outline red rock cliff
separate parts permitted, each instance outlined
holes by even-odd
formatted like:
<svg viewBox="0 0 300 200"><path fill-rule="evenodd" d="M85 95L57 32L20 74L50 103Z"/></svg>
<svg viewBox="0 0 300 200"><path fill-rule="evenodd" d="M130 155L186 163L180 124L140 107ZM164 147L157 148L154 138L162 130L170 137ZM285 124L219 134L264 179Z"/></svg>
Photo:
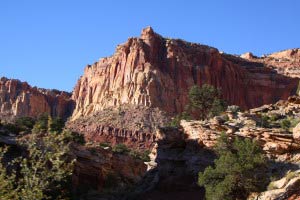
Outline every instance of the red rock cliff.
<svg viewBox="0 0 300 200"><path fill-rule="evenodd" d="M187 102L187 95L189 88L195 84L200 85L207 83L221 88L225 99L231 104L235 104L245 108L252 108L265 104L275 102L280 99L285 99L296 92L298 83L298 79L289 78L278 74L272 69L265 68L263 64L252 63L245 66L238 63L233 62L229 55L221 54L217 49L202 45L186 42L181 40L167 39L153 32L152 28L148 27L143 30L140 38L131 38L124 44L118 46L114 55L110 57L101 59L100 61L86 67L83 75L78 82L73 93L73 98L76 102L76 107L72 119L76 119L81 116L87 116L105 108L127 104L141 105L159 108L170 113L177 113L182 111Z"/></svg>
<svg viewBox="0 0 300 200"><path fill-rule="evenodd" d="M43 113L48 113L52 115L52 116L65 118L70 116L74 108L74 103L69 93L55 90L50 90L40 89L35 87L31 87L28 83L13 79L1 78L0 81L0 118L8 120L12 119L16 117L26 116L35 117Z"/></svg>

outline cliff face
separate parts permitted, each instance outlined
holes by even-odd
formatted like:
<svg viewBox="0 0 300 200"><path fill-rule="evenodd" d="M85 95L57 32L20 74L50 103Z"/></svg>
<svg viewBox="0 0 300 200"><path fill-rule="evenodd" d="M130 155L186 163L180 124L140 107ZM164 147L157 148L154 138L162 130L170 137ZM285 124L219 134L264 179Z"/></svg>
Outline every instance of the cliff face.
<svg viewBox="0 0 300 200"><path fill-rule="evenodd" d="M264 67L264 64L246 61L243 65L232 60L230 55L221 54L217 49L202 45L187 42L180 40L166 39L155 33L149 26L143 30L140 38L131 38L124 44L118 46L114 55L110 57L101 59L100 61L86 67L83 75L78 82L73 93L73 98L76 102L76 107L72 118L76 119L82 116L87 116L92 114L105 108L114 107L124 104L130 104L157 107L169 113L177 113L182 111L187 103L187 96L189 88L195 84L200 85L206 83L211 84L222 89L224 98L231 104L236 104L243 108L252 108L265 104L275 102L280 99L285 99L296 92L298 83L298 79L289 78L278 74L273 70Z"/></svg>
<svg viewBox="0 0 300 200"><path fill-rule="evenodd" d="M74 121L70 121L67 123L67 127L72 130L76 132L84 133L85 139L90 142L97 143L105 142L114 145L120 143L126 144L128 147L136 149L148 149L152 147L154 143L155 139L155 134L157 127L165 126L169 123L170 119L166 114L160 110L156 108L152 108L140 106L134 106L126 105L128 106L123 106L117 110L107 109L102 110L91 116L82 117Z"/></svg>
<svg viewBox="0 0 300 200"><path fill-rule="evenodd" d="M299 47L294 49L290 49L278 52L273 53L269 55L264 55L261 57L257 57L250 53L246 53L242 55L241 56L241 57L251 62L261 63L268 67L269 68L276 70L279 74L282 74L291 77L295 77L300 78L300 51Z"/></svg>
<svg viewBox="0 0 300 200"><path fill-rule="evenodd" d="M48 113L52 115L52 116L66 118L70 116L74 108L74 103L69 93L59 91L55 90L51 90L39 89L31 86L25 82L22 82L18 80L4 78L0 78L0 118L6 120L10 120L16 117L28 116L32 117L36 117L43 113Z"/></svg>

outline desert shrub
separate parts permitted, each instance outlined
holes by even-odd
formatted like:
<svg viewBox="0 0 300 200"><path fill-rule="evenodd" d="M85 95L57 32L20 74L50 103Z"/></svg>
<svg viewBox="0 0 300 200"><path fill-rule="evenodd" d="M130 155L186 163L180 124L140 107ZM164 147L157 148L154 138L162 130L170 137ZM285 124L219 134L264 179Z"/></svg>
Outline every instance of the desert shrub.
<svg viewBox="0 0 300 200"><path fill-rule="evenodd" d="M205 84L201 87L200 87L196 85L192 87L189 91L188 98L189 96L189 103L187 107L187 113L189 113L195 119L204 119L218 115L222 112L226 110L226 105L225 101L221 99L221 91L208 84Z"/></svg>
<svg viewBox="0 0 300 200"><path fill-rule="evenodd" d="M112 148L112 150L113 152L123 154L129 153L130 151L126 145L124 144L118 144L116 145Z"/></svg>
<svg viewBox="0 0 300 200"><path fill-rule="evenodd" d="M64 142L67 143L73 142L77 144L83 145L87 143L86 142L83 134L81 134L77 132L71 131L67 129L66 129L62 131L62 137L64 138Z"/></svg>
<svg viewBox="0 0 300 200"><path fill-rule="evenodd" d="M282 120L281 120L280 124L281 128L287 131L288 131L291 126L291 123L289 119L284 119Z"/></svg>
<svg viewBox="0 0 300 200"><path fill-rule="evenodd" d="M31 131L35 123L35 120L33 118L29 117L21 117L17 119L15 123L17 127L20 127L18 128L22 131Z"/></svg>
<svg viewBox="0 0 300 200"><path fill-rule="evenodd" d="M216 150L219 157L214 161L215 167L210 166L206 168L204 172L200 172L198 182L200 186L204 186L206 191L206 199L221 200L246 199L250 192L259 192L265 189L268 181L264 174L266 169L266 160L259 146L254 142L249 139L242 139L236 138L231 142L228 137L222 134L222 136L218 141Z"/></svg>
<svg viewBox="0 0 300 200"><path fill-rule="evenodd" d="M179 127L180 125L180 121L183 120L190 120L191 118L191 116L186 112L182 112L182 113L175 116L171 121L169 125L172 127Z"/></svg>
<svg viewBox="0 0 300 200"><path fill-rule="evenodd" d="M10 175L10 177L7 173L7 170L5 166L3 166L2 161L2 159L7 150L7 148L1 148L0 151L0 189L0 199L5 199L9 200L16 199L17 197L17 195L14 189L15 188L14 185L15 177L14 175Z"/></svg>
<svg viewBox="0 0 300 200"><path fill-rule="evenodd" d="M49 115L46 113L42 114L37 118L37 119L33 127L32 132L35 133L43 133L47 132L48 128L48 123Z"/></svg>
<svg viewBox="0 0 300 200"><path fill-rule="evenodd" d="M59 118L53 118L49 117L48 120L48 131L52 133L60 133L63 129L65 125L65 123L63 119Z"/></svg>
<svg viewBox="0 0 300 200"><path fill-rule="evenodd" d="M267 190L271 190L278 189L275 185L274 182L272 182L267 186Z"/></svg>
<svg viewBox="0 0 300 200"><path fill-rule="evenodd" d="M6 132L10 133L17 134L20 132L20 128L15 124L11 123L6 123L8 124L4 124L3 127L4 128Z"/></svg>
<svg viewBox="0 0 300 200"><path fill-rule="evenodd" d="M264 114L262 114L260 120L260 126L263 127L268 128L270 124L269 119L270 121L270 117L268 115Z"/></svg>
<svg viewBox="0 0 300 200"><path fill-rule="evenodd" d="M129 153L129 155L137 159L139 159L145 162L149 162L150 160L150 156L149 158L150 151L148 150L140 152L135 150L131 150Z"/></svg>
<svg viewBox="0 0 300 200"><path fill-rule="evenodd" d="M23 147L26 148L26 154L25 156L14 158L11 165L12 171L10 176L4 173L3 166L0 166L0 175L7 186L1 191L2 195L6 193L15 194L11 199L8 195L7 199L37 200L52 199L69 199L71 194L70 193L71 189L70 188L71 175L73 170L73 162L69 156L69 145L65 141L64 135L49 134L45 136L34 134L22 142ZM2 163L4 158L1 155L0 159Z"/></svg>
<svg viewBox="0 0 300 200"><path fill-rule="evenodd" d="M291 126L289 127L293 128L296 127L297 124L300 123L300 118L292 118L291 120L290 118Z"/></svg>
<svg viewBox="0 0 300 200"><path fill-rule="evenodd" d="M239 106L235 105L232 105L227 107L227 111L229 111L235 114L241 110Z"/></svg>
<svg viewBox="0 0 300 200"><path fill-rule="evenodd" d="M143 160L145 162L149 162L150 161L150 157L149 156L150 152L151 151L147 150L143 152L142 153L140 157L142 161Z"/></svg>
<svg viewBox="0 0 300 200"><path fill-rule="evenodd" d="M288 173L287 173L286 177L287 181L288 181L300 175L296 172L290 172Z"/></svg>

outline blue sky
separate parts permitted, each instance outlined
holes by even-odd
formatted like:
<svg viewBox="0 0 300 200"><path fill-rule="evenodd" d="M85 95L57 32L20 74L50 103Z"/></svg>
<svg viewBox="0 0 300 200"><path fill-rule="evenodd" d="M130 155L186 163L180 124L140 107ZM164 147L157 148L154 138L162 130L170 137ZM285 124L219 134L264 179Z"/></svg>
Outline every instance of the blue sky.
<svg viewBox="0 0 300 200"><path fill-rule="evenodd" d="M142 28L150 25L157 32L166 37L179 38L189 41L210 45L228 53L239 54L250 51L257 55L273 52L289 48L300 47L300 0L216 0L153 0L149 1L133 0L52 0L0 0L0 76L20 79L26 81L35 86L47 88L54 88L71 91L86 65L93 63L100 58L112 55L117 44L125 42L130 36L139 36Z"/></svg>

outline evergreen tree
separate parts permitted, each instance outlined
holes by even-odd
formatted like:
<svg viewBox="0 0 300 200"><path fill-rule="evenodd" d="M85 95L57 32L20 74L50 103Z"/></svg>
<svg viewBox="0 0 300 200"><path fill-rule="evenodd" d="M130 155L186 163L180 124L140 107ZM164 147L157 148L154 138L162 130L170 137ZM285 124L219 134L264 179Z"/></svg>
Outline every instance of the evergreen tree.
<svg viewBox="0 0 300 200"><path fill-rule="evenodd" d="M215 167L210 166L206 168L204 172L200 172L198 182L200 186L204 186L206 191L206 198L209 200L222 200L245 199L252 192L259 192L264 190L269 180L265 177L266 167L266 160L259 146L254 142L249 139L242 139L236 138L231 142L228 137L223 134L216 145L216 151L219 157L215 162Z"/></svg>

